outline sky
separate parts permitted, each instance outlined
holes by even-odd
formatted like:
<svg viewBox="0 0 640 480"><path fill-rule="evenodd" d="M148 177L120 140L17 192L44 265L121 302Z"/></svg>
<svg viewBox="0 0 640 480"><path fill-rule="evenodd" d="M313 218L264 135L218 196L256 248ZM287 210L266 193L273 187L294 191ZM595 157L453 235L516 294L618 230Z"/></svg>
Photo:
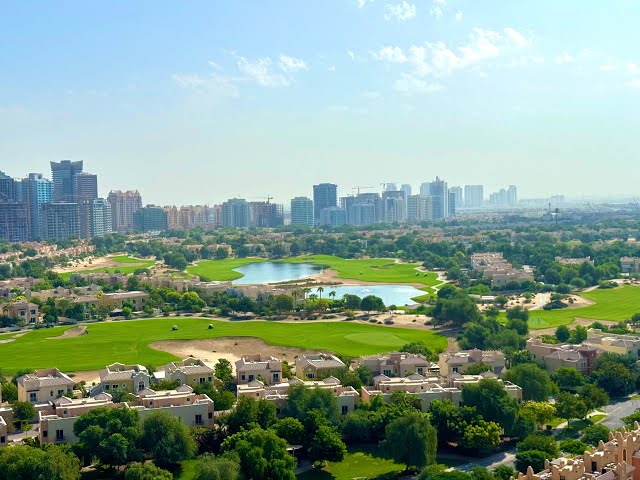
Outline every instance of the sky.
<svg viewBox="0 0 640 480"><path fill-rule="evenodd" d="M538 0L534 1L452 0L192 1L186 2L42 1L0 0L0 170L17 177L39 171L50 177L49 160L85 160L85 171L98 174L101 196L113 189L139 189L146 204L215 204L236 196L254 200L270 195L283 204L298 195L311 196L313 183L337 182L340 195L349 195L356 186L378 191L383 181L418 185L440 175L452 185L485 184L485 193L516 183L520 197L640 195L640 2L633 0Z"/></svg>

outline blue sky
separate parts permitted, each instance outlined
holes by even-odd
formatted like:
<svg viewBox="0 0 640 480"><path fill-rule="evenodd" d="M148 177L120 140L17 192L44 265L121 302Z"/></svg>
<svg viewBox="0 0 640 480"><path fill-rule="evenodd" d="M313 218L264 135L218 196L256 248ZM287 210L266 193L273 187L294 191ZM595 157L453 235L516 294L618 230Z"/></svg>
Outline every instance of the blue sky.
<svg viewBox="0 0 640 480"><path fill-rule="evenodd" d="M18 177L30 172L48 173L48 160L84 159L86 170L99 174L102 196L110 189L139 188L145 202L166 204L217 203L233 196L258 197L270 194L283 203L295 195L310 195L313 182L338 182L340 194L348 194L355 185L379 187L380 181L418 184L439 175L454 185L484 183L489 191L515 182L524 198L564 193L571 196L637 194L640 174L640 2L630 0L608 1L358 0L292 1L88 2L0 1L0 169Z"/></svg>

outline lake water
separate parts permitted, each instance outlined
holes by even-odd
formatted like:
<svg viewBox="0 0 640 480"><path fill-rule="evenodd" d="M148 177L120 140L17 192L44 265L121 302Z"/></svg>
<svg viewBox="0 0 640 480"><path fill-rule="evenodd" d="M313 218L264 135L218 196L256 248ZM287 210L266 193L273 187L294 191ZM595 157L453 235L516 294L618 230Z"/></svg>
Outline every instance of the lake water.
<svg viewBox="0 0 640 480"><path fill-rule="evenodd" d="M324 286L323 298L327 298L330 291L336 291L335 299L340 299L346 294L351 294L356 295L362 298L369 295L374 295L380 297L386 306L392 305L401 306L415 304L416 302L412 301L411 298L420 296L426 293L414 287L406 285L369 285L365 286ZM318 294L314 290L312 293Z"/></svg>
<svg viewBox="0 0 640 480"><path fill-rule="evenodd" d="M273 262L262 262L249 264L233 270L243 274L243 277L232 282L234 284L240 285L273 283L290 281L303 279L319 273L324 269L321 266L309 264L277 263Z"/></svg>

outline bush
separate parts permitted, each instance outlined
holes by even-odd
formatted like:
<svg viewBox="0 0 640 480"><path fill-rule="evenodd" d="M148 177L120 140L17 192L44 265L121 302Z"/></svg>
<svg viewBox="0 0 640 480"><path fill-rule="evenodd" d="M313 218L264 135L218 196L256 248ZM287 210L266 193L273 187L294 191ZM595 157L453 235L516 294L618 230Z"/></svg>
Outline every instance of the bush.
<svg viewBox="0 0 640 480"><path fill-rule="evenodd" d="M172 327L172 331L177 331L179 329L177 325L173 325Z"/></svg>
<svg viewBox="0 0 640 480"><path fill-rule="evenodd" d="M209 324L208 327L209 330L215 329L214 328L213 324Z"/></svg>

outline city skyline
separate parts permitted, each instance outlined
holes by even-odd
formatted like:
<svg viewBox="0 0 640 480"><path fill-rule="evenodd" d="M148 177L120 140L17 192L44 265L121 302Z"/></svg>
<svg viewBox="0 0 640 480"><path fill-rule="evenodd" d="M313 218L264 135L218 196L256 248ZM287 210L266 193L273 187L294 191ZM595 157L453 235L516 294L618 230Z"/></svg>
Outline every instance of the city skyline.
<svg viewBox="0 0 640 480"><path fill-rule="evenodd" d="M345 0L313 5L291 2L263 5L194 3L162 6L149 2L104 6L57 1L55 5L8 2L0 22L0 40L4 45L0 100L0 169L13 176L42 171L46 162L67 159L88 161L106 189L140 189L150 203L195 204L251 195L271 195L284 204L289 197L310 194L306 186L325 181L349 187L392 181L417 185L437 173L454 185L480 183L490 192L512 183L520 185L521 197L635 195L634 179L640 174L635 135L640 119L640 59L635 49L640 4L623 0L585 7L576 1L510 5L501 2ZM117 39L108 24L118 24ZM296 169L295 184L289 179L292 168ZM64 31L54 27L64 21Z"/></svg>

